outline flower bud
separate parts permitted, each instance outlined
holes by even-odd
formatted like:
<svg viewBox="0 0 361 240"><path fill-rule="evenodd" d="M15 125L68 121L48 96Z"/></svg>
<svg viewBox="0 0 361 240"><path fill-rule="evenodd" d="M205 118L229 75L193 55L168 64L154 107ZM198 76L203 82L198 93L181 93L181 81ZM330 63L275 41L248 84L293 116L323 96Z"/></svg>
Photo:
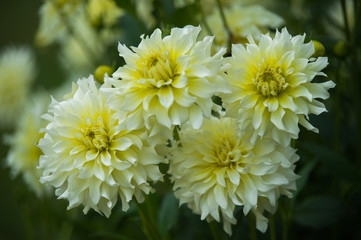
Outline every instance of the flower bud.
<svg viewBox="0 0 361 240"><path fill-rule="evenodd" d="M311 41L313 42L315 51L313 55L311 56L316 58L318 57L326 55L325 54L325 48L322 43L321 43L317 41L313 40Z"/></svg>
<svg viewBox="0 0 361 240"><path fill-rule="evenodd" d="M95 78L98 83L103 84L104 82L104 77L105 73L107 73L109 77L113 72L113 69L111 67L104 65L102 65L98 67L97 68L94 73L94 76Z"/></svg>

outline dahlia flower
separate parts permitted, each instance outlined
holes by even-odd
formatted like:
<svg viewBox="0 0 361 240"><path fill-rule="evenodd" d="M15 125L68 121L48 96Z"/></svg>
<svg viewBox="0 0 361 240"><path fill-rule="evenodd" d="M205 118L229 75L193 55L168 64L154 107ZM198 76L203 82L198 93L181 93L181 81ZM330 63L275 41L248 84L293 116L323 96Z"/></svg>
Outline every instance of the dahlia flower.
<svg viewBox="0 0 361 240"><path fill-rule="evenodd" d="M327 99L329 95L328 90L336 85L332 81L328 81L319 83L312 80L317 76L327 76L322 71L328 64L327 57L311 58L314 51L314 46L312 42L304 43L305 35L292 37L284 27L281 32L277 32L273 39L267 35L262 35L257 45L252 36L248 37L249 43L246 47L240 44L232 45L232 56L227 60L232 66L225 76L231 86L232 92L223 96L224 105L228 115L235 117L241 122L241 126L245 129L254 129L253 142L257 136L262 137L268 133L277 141L286 146L291 138L297 138L299 131L298 123L310 130L317 132L319 131L308 122L308 114L319 114L326 111L324 104L317 99Z"/></svg>
<svg viewBox="0 0 361 240"><path fill-rule="evenodd" d="M28 48L22 47L20 48L9 48L2 52L0 58L0 127L12 127L17 121L18 117L21 113L28 97L31 84L35 76L35 60L32 51Z"/></svg>
<svg viewBox="0 0 361 240"><path fill-rule="evenodd" d="M174 186L175 195L179 200L181 204L185 203L197 214L201 215L201 219L214 220L218 221L222 218L224 230L231 235L231 225L237 222L233 214L236 206L243 206L243 211L246 216L251 211L256 215L257 228L264 233L267 227L267 220L263 215L264 209L273 214L277 207L277 200L281 194L291 197L291 190L295 190L295 181L297 177L294 172L295 163L299 158L290 146L285 147L270 139L264 139L257 141L254 145L249 142L247 133L239 131L236 121L230 118L216 119L205 120L201 130L194 130L186 127L181 130L181 146L174 153L174 158L170 162L169 172Z"/></svg>
<svg viewBox="0 0 361 240"><path fill-rule="evenodd" d="M109 105L112 109L127 111L131 122L135 125L144 125L149 129L158 124L170 130L173 125L180 125L189 120L194 128L200 128L204 117L211 117L211 111L214 106L211 97L219 92L229 92L227 82L218 74L223 70L222 65L223 55L226 50L222 49L216 54L211 57L211 45L214 37L206 37L201 41L196 40L200 31L200 27L187 26L183 28L172 28L170 35L163 38L160 30L156 29L150 37L143 37L138 47L132 47L132 51L120 43L118 48L120 55L124 58L126 65L118 69L113 75L114 80L109 80L114 87L106 90L110 97ZM153 119L154 124L148 123Z"/></svg>
<svg viewBox="0 0 361 240"><path fill-rule="evenodd" d="M30 189L35 192L38 197L42 197L50 192L50 187L39 182L42 173L39 168L38 170L39 158L42 153L38 147L39 139L44 136L44 133L39 130L46 126L46 121L40 117L45 113L50 102L50 98L48 94L44 93L38 93L27 103L24 112L19 117L19 121L16 128L16 131L13 135L5 137L4 142L10 146L6 160L6 164L11 170L11 175L14 177L18 175L22 175L23 179Z"/></svg>
<svg viewBox="0 0 361 240"><path fill-rule="evenodd" d="M37 44L41 46L46 46L55 42L66 39L68 35L68 32L65 20L72 17L77 14L82 5L81 0L61 1L63 0L45 0L40 8L39 13L39 26L36 37Z"/></svg>
<svg viewBox="0 0 361 240"><path fill-rule="evenodd" d="M232 36L232 43L247 43L247 36L250 34L257 39L264 33L268 32L269 27L270 28L274 29L281 26L284 22L282 18L276 14L259 5L252 5L234 4L224 9L224 13ZM211 31L215 36L215 45L218 47L226 47L228 42L229 36L223 24L221 16L219 11L213 11L210 15L206 17L206 21L209 26L212 26Z"/></svg>
<svg viewBox="0 0 361 240"><path fill-rule="evenodd" d="M117 42L121 35L121 31L117 28L114 28L123 12L113 0L98 0L94 1L76 0L65 1L59 0L46 0L41 7L40 12L40 20L36 40L38 45L43 46L55 43L60 44L61 50L60 55L62 62L69 72L82 76L95 68L99 61L104 61L106 57L107 48Z"/></svg>
<svg viewBox="0 0 361 240"><path fill-rule="evenodd" d="M119 18L121 16L125 13L124 12L123 10L119 8L114 0L89 0L88 4L87 5L87 12L91 21L92 24L96 26L103 24L106 26L113 26Z"/></svg>
<svg viewBox="0 0 361 240"><path fill-rule="evenodd" d="M146 131L141 129L127 130L127 119L122 117L120 112L116 113L105 105L106 99L96 86L92 75L88 78L79 80L73 88L73 93L66 95L65 100L58 102L54 99L49 107L49 114L43 116L49 121L45 129L45 136L40 140L39 145L44 154L40 158L40 168L43 169L42 183L48 183L56 188L55 195L69 200L68 210L81 204L84 205L84 214L91 208L109 217L119 195L122 202L122 208L125 212L129 207L129 201L134 197L139 203L144 200L143 193L147 194L153 190L149 182L162 180L162 176L157 165L163 160L157 154L154 148L157 141L148 142Z"/></svg>

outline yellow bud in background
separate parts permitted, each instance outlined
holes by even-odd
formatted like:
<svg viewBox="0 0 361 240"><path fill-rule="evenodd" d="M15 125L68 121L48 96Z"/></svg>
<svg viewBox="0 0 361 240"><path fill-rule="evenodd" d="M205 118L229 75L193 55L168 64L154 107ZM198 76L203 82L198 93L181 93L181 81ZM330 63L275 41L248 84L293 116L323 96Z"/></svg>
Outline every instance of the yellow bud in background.
<svg viewBox="0 0 361 240"><path fill-rule="evenodd" d="M349 47L346 41L345 40L341 40L335 44L333 48L333 50L336 56L341 57L345 57L349 52Z"/></svg>
<svg viewBox="0 0 361 240"><path fill-rule="evenodd" d="M326 55L325 54L325 48L322 43L321 43L317 41L313 40L311 41L313 42L315 51L313 55L311 56L316 58L318 57Z"/></svg>
<svg viewBox="0 0 361 240"><path fill-rule="evenodd" d="M95 78L97 82L100 82L98 83L103 84L104 82L104 76L106 72L110 77L113 72L113 69L111 67L104 65L102 65L100 66L95 70L94 75Z"/></svg>

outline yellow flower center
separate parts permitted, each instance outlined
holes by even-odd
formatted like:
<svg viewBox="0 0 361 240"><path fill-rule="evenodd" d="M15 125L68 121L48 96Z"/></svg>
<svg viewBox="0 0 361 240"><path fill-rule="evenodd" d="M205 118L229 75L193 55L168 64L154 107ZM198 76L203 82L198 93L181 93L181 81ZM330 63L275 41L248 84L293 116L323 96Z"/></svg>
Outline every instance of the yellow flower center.
<svg viewBox="0 0 361 240"><path fill-rule="evenodd" d="M274 68L274 67L267 66L265 67L260 67L259 71L257 73L256 77L253 81L257 89L263 96L268 97L272 96L274 97L276 96L284 90L288 85L286 82L282 69L278 67Z"/></svg>
<svg viewBox="0 0 361 240"><path fill-rule="evenodd" d="M237 166L237 165L241 167L246 167L246 164L242 162L242 158L243 156L248 154L248 152L246 151L242 151L240 147L241 143L239 142L234 138L235 139L229 138L223 138L220 143L215 149L215 155L217 159L217 165L220 167L228 167L233 168Z"/></svg>
<svg viewBox="0 0 361 240"><path fill-rule="evenodd" d="M101 127L95 126L91 126L93 127L88 127L85 132L83 140L84 144L90 149L97 149L98 151L102 151L108 149L110 145L110 143L108 135L106 131Z"/></svg>
<svg viewBox="0 0 361 240"><path fill-rule="evenodd" d="M168 51L166 51L160 54L154 54L147 58L145 63L143 65L142 73L145 79L149 79L152 84L156 87L159 88L165 85L170 85L175 78L179 76L176 72L176 62Z"/></svg>

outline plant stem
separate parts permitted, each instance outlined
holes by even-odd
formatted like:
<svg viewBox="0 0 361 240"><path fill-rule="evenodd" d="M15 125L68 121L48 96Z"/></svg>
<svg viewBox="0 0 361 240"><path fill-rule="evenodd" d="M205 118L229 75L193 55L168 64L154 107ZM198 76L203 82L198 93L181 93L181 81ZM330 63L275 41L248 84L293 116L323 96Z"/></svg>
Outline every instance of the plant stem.
<svg viewBox="0 0 361 240"><path fill-rule="evenodd" d="M335 114L334 133L334 148L337 153L339 151L339 147L340 129L340 115L341 111L340 106L340 86L338 86L340 83L339 79L340 75L339 73L341 68L340 69L342 61L338 61L337 63L335 79L336 86L335 89L335 101L334 110Z"/></svg>
<svg viewBox="0 0 361 240"><path fill-rule="evenodd" d="M282 238L282 240L287 240L288 236L288 224L287 222L289 221L287 221L283 223Z"/></svg>
<svg viewBox="0 0 361 240"><path fill-rule="evenodd" d="M157 240L161 239L161 237L154 225L150 222L145 213L143 209L136 199L134 199L134 201L137 207L138 212L140 216L142 223L142 227L143 231L149 240Z"/></svg>
<svg viewBox="0 0 361 240"><path fill-rule="evenodd" d="M206 20L206 17L201 4L200 1L201 0L197 0L196 2L197 6L199 9L201 14L202 22L205 28L209 35L214 35Z"/></svg>
<svg viewBox="0 0 361 240"><path fill-rule="evenodd" d="M217 0L217 3L220 13L224 27L228 35L227 50L227 54L226 54L227 56L229 52L230 53L232 45L232 34L228 24L224 13L223 8L220 2L220 0Z"/></svg>
<svg viewBox="0 0 361 240"><path fill-rule="evenodd" d="M345 34L348 41L349 39L349 42L351 38L350 33L349 24L347 16L346 4L346 0L341 0L341 4L343 15L344 22L345 26Z"/></svg>
<svg viewBox="0 0 361 240"><path fill-rule="evenodd" d="M28 206L26 202L22 204L22 214L24 223L26 239L29 240L34 240L34 233L32 228L32 224L29 207Z"/></svg>
<svg viewBox="0 0 361 240"><path fill-rule="evenodd" d="M272 213L270 216L270 238L271 240L275 240L277 239L276 236L275 221L274 216Z"/></svg>
<svg viewBox="0 0 361 240"><path fill-rule="evenodd" d="M361 122L361 108L359 88L359 84L360 78L359 80L358 48L358 44L359 40L357 22L355 22L354 33L351 35L350 29L347 16L346 0L341 0L341 4L342 8L344 21L345 25L345 32L348 42L351 43L352 50L350 54L351 56L351 70L353 86L352 87L354 103L354 111L356 119L356 146L360 146L361 142L361 127L359 123ZM356 147L357 154L357 158L361 163L361 148ZM361 14L360 9L354 9L357 15ZM355 1L354 7L357 8L357 4ZM355 16L356 21L360 16Z"/></svg>
<svg viewBox="0 0 361 240"><path fill-rule="evenodd" d="M222 239L220 235L219 229L217 223L214 221L212 221L208 223L209 226L211 230L213 238L215 239L213 240L220 240Z"/></svg>
<svg viewBox="0 0 361 240"><path fill-rule="evenodd" d="M288 238L289 223L290 215L290 207L291 201L287 198L285 198L283 204L283 210L281 215L282 219L282 240L287 240Z"/></svg>
<svg viewBox="0 0 361 240"><path fill-rule="evenodd" d="M251 215L249 212L247 216L249 228L250 232L249 231L250 237L250 239L253 240L258 240L256 229L253 221L254 220Z"/></svg>

